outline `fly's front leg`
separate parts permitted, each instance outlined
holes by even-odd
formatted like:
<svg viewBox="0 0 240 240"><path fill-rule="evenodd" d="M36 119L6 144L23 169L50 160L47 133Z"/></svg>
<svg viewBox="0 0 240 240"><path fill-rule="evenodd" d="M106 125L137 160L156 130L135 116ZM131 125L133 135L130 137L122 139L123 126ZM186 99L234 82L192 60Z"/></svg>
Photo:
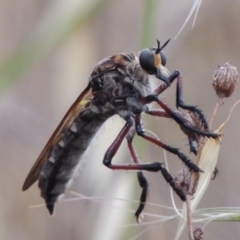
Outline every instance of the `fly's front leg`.
<svg viewBox="0 0 240 240"><path fill-rule="evenodd" d="M159 106L173 119L180 125L188 130L201 136L214 138L214 139L218 138L218 134L215 133L202 131L195 127L187 123L186 122L182 117L180 117L178 113L174 111L165 103L159 99L158 98L156 95L150 95L146 97L141 100L146 102L144 103L149 103L154 102L158 103ZM154 114L149 113L152 115ZM148 113L148 111L145 112Z"/></svg>
<svg viewBox="0 0 240 240"><path fill-rule="evenodd" d="M183 100L183 78L180 72L177 78L176 98L176 106L177 108L180 107L183 109L188 110L194 112L198 114L199 118L202 123L205 130L206 131L208 131L208 124L204 115L202 112L203 111L196 106L190 105L185 104Z"/></svg>
<svg viewBox="0 0 240 240"><path fill-rule="evenodd" d="M143 210L145 206L148 194L148 182L143 172L142 171L138 171L137 174L139 184L142 189L142 192L140 198L140 203L135 213L135 216L138 223L139 221L139 217ZM131 128L129 132L126 137L129 150L134 163L136 164L140 164L137 154L132 142L136 132L135 129L136 128Z"/></svg>
<svg viewBox="0 0 240 240"><path fill-rule="evenodd" d="M152 110L147 110L147 114L154 116L161 117L170 118L172 117L168 114L162 109L150 109ZM197 154L197 149L196 144L194 140L193 141L189 135L188 138L190 148L190 152L193 152L196 156Z"/></svg>
<svg viewBox="0 0 240 240"><path fill-rule="evenodd" d="M156 77L160 79L165 81L165 82L169 82L170 84L179 76L180 72L177 70L175 70L167 79L167 80L165 79L167 78L161 75L157 75ZM163 84L162 84L159 86L154 90L154 94L159 95L164 91L171 85L165 83Z"/></svg>
<svg viewBox="0 0 240 240"><path fill-rule="evenodd" d="M205 130L208 131L208 124L203 113L202 112L197 106L188 105L184 103L183 98L183 78L181 73L177 70L175 70L167 79L166 77L161 75L162 74L156 75L156 77L166 82L172 83L175 79L177 79L176 98L176 106L177 108L180 107L183 109L191 111L197 113L197 116L198 114L200 120L202 123ZM160 85L156 90L155 88L154 94L158 95L162 93L163 91L169 87L169 85L165 83L165 84Z"/></svg>

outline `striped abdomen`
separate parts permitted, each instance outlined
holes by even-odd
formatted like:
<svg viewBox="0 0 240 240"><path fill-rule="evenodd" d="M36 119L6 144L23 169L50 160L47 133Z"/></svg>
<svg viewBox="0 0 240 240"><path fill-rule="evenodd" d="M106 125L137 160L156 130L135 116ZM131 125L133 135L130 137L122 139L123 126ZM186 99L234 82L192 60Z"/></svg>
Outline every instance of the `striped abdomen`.
<svg viewBox="0 0 240 240"><path fill-rule="evenodd" d="M57 200L59 196L65 192L67 187L75 172L83 154L88 147L93 137L98 130L101 126L112 114L97 114L93 112L87 107L83 112L80 113L78 117L76 117L70 128L63 132L61 139L50 151L48 159L44 164L41 171L39 179L39 187L41 190L41 196L45 199L48 210L52 215L54 208L54 204Z"/></svg>

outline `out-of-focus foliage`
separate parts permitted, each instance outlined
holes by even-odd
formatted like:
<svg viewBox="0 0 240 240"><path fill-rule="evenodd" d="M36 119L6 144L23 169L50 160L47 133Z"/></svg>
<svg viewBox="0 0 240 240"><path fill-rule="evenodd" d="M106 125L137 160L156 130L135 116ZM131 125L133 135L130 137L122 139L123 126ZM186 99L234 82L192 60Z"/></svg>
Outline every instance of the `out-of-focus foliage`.
<svg viewBox="0 0 240 240"><path fill-rule="evenodd" d="M52 7L50 3L49 5L50 11L48 10L36 25L32 27L32 31L24 38L27 39L16 47L18 48L4 60L0 67L0 89L11 82L15 80L27 71L43 60L47 55L51 54L53 50L68 39L75 32L81 30L81 28L95 17L111 0L100 0L98 1L90 1L86 2L80 1L71 1L71 4L67 4L60 1L54 3Z"/></svg>

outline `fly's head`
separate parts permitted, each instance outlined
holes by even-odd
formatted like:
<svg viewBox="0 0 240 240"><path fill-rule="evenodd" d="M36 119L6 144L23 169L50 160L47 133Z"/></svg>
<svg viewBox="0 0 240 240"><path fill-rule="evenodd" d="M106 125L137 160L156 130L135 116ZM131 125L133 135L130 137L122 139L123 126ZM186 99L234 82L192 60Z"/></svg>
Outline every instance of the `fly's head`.
<svg viewBox="0 0 240 240"><path fill-rule="evenodd" d="M139 62L142 69L150 75L153 75L165 82L166 84L170 85L169 81L168 80L169 73L167 69L166 67L165 69L166 61L166 56L163 50L170 40L170 39L165 43L164 43L162 47L160 47L160 43L157 39L158 46L156 47L143 49L140 54L139 58Z"/></svg>

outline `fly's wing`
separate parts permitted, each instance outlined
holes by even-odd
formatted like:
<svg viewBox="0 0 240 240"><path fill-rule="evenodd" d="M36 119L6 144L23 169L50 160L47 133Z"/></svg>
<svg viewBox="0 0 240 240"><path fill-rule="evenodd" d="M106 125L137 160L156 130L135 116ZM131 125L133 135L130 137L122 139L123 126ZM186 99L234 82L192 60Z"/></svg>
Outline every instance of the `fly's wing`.
<svg viewBox="0 0 240 240"><path fill-rule="evenodd" d="M128 53L124 52L124 53L117 54L106 58L99 62L93 70L90 77L90 83L87 87L80 95L70 108L56 129L48 142L41 153L36 162L29 173L24 183L22 190L24 191L28 189L34 182L38 180L41 169L44 163L48 158L49 152L54 145L60 140L62 134L63 134L64 130L70 127L76 116L78 116L80 112L84 110L86 106L86 104L90 101L93 96L92 87L94 88L94 80L92 83L91 80L98 78L98 76L103 75L107 72L115 70L121 72L122 72L121 68L125 68L128 63L135 60L135 55Z"/></svg>
<svg viewBox="0 0 240 240"><path fill-rule="evenodd" d="M23 185L22 190L24 191L26 190L33 184L38 180L41 169L42 166L47 159L49 154L50 149L59 141L62 134L64 130L70 127L76 116L78 116L80 112L84 110L87 103L91 100L92 96L92 92L90 84L89 84L76 100L65 115L64 117L54 132L49 140L38 158L29 173Z"/></svg>

